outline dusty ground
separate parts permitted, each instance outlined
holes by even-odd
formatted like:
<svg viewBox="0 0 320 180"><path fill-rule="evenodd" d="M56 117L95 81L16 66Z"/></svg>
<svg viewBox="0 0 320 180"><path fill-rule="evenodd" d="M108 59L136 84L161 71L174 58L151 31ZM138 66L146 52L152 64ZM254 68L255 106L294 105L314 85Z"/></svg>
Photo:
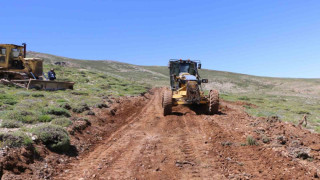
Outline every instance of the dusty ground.
<svg viewBox="0 0 320 180"><path fill-rule="evenodd" d="M244 112L241 103L221 102L220 114L211 116L202 114L197 109L181 106L173 108L174 114L164 117L162 113L161 100L162 89L153 89L150 94L137 98L120 101L112 110L98 111L96 119L91 119L92 125L83 131L75 133L75 137L72 141L75 145L76 153L71 153L67 155L60 155L48 152L45 159L50 169L48 175L41 178L66 179L308 179L319 178L320 172L320 136L289 123L284 123L275 118L252 118ZM32 169L25 173L8 173L3 176L4 179L14 178L18 179L37 178L42 177ZM246 145L248 135L257 140L256 145ZM36 160L34 164L43 164L43 159ZM64 159L57 162L57 158Z"/></svg>

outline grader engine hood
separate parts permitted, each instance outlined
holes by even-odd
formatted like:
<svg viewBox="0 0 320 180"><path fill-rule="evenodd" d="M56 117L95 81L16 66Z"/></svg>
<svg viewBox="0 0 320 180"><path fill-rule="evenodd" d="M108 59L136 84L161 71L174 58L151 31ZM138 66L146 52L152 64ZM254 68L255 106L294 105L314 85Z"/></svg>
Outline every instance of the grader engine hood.
<svg viewBox="0 0 320 180"><path fill-rule="evenodd" d="M188 81L197 81L197 80L196 76L192 75L183 75L183 78L181 79Z"/></svg>
<svg viewBox="0 0 320 180"><path fill-rule="evenodd" d="M178 81L182 84L186 84L191 81L198 81L197 77L193 75L191 75L188 73L180 73L178 79L179 79Z"/></svg>
<svg viewBox="0 0 320 180"><path fill-rule="evenodd" d="M24 58L24 60L29 61L39 61L43 62L43 60L39 58Z"/></svg>

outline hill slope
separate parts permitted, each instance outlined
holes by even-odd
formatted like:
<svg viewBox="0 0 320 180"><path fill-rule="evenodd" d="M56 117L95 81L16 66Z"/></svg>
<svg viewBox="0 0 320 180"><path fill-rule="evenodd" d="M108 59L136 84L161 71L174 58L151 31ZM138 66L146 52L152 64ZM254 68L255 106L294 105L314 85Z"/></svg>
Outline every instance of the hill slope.
<svg viewBox="0 0 320 180"><path fill-rule="evenodd" d="M283 78L274 78L254 76L243 74L203 69L200 71L200 75L204 78L209 78L209 83L205 85L205 89L209 89L214 88L218 89L222 92L231 93L238 93L262 91L269 91L266 93L270 94L283 95L281 94L289 95L287 94L297 96L320 95L320 79L305 79ZM85 69L91 69L109 74L115 76L120 77L139 82L146 82L154 86L159 86L168 85L168 69L164 66L141 66L114 61L106 60L80 60L34 52L29 52L28 57L36 57L43 58L46 63L52 64L56 62L66 62L70 63L70 66L74 66Z"/></svg>
<svg viewBox="0 0 320 180"><path fill-rule="evenodd" d="M199 71L201 76L209 79L209 83L203 86L204 90L217 89L221 92L221 97L227 100L236 101L244 101L247 103L255 104L257 107L246 106L248 113L257 116L278 116L283 120L296 122L300 120L304 114L308 114L308 119L311 123L307 127L320 130L318 126L320 122L320 105L319 101L320 97L320 79L305 79L283 78L277 78L261 77L235 73L203 69ZM139 83L145 83L151 86L169 86L168 68L163 66L139 66L115 61L91 60L80 60L56 56L48 54L33 52L29 52L27 56L43 58L45 63L50 64L57 62L67 62L69 66L95 71L119 78Z"/></svg>

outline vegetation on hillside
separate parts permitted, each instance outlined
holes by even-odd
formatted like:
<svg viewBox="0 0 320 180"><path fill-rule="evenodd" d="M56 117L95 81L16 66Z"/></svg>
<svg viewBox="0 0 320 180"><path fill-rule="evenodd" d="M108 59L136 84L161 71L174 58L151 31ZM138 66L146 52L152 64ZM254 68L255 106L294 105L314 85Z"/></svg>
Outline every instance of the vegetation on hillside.
<svg viewBox="0 0 320 180"><path fill-rule="evenodd" d="M74 90L56 91L47 91L29 90L7 86L0 84L0 119L1 127L0 132L7 134L8 131L15 132L9 136L3 136L2 140L0 137L0 146L9 146L16 147L20 141L20 145L25 145L24 140L20 139L21 134L37 134L42 137L38 130L34 131L34 127L45 124L52 124L52 126L66 127L72 124L72 120L68 119L72 116L72 113L80 113L84 115L93 107L102 106L103 103L106 108L108 105L108 98L111 96L115 97L119 96L136 95L146 92L149 87L148 85L128 80L118 77L111 76L105 73L93 70L88 68L84 69L73 67L68 67L58 66L46 63L43 70L46 72L51 68L55 69L57 76L57 80L68 81L72 81L76 82ZM55 132L61 134L62 131L53 130L52 133L50 128L46 128L49 135ZM8 138L15 139L11 137L16 137L16 143L6 143ZM59 145L49 145L53 149L60 149ZM65 144L67 143L66 139L62 138Z"/></svg>
<svg viewBox="0 0 320 180"><path fill-rule="evenodd" d="M292 122L296 124L301 121L304 115L307 115L308 124L307 128L315 130L320 133L320 103L318 99L307 97L294 96L276 95L272 95L255 93L249 94L251 93L233 94L230 93L226 94L222 94L221 97L226 100L233 101L242 101L250 104L245 105L244 106L245 110L251 115L258 117L265 117L278 116L280 120ZM252 104L256 106L249 105Z"/></svg>

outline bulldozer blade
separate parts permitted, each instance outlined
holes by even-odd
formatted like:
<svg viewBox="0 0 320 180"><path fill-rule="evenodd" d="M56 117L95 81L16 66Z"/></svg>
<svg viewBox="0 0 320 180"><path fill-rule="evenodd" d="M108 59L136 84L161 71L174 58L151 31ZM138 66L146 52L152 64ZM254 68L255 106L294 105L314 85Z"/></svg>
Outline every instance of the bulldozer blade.
<svg viewBox="0 0 320 180"><path fill-rule="evenodd" d="M75 82L70 82L54 81L40 80L34 79L30 79L28 85L27 84L27 89L31 89L46 90L52 91L59 90L73 89L74 83Z"/></svg>

